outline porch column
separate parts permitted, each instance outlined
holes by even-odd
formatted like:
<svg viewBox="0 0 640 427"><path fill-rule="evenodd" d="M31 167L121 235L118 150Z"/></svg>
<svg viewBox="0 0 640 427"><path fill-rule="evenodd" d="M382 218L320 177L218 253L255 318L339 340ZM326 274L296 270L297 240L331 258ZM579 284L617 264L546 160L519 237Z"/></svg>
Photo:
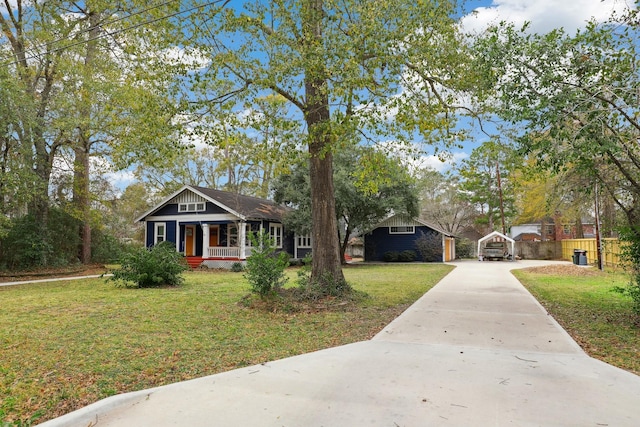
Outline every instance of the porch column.
<svg viewBox="0 0 640 427"><path fill-rule="evenodd" d="M244 222L240 222L238 228L238 243L240 250L240 254L239 258L242 260L246 259L246 223Z"/></svg>
<svg viewBox="0 0 640 427"><path fill-rule="evenodd" d="M201 224L201 225L203 232L202 253L202 257L204 258L208 258L209 256L208 252L209 240L209 224Z"/></svg>

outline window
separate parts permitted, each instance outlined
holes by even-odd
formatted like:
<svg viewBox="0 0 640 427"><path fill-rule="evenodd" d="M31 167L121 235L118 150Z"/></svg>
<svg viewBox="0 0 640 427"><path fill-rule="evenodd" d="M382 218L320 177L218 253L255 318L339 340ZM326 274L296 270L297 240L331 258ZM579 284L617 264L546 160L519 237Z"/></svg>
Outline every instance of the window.
<svg viewBox="0 0 640 427"><path fill-rule="evenodd" d="M178 208L178 212L195 212L204 211L205 209L205 203L203 202L194 202L192 203L179 203Z"/></svg>
<svg viewBox="0 0 640 427"><path fill-rule="evenodd" d="M228 246L231 247L237 247L238 245L238 230L236 226L232 224L229 224L227 229L228 241Z"/></svg>
<svg viewBox="0 0 640 427"><path fill-rule="evenodd" d="M269 236L273 241L276 248L283 248L283 229L282 224L270 223L269 228Z"/></svg>
<svg viewBox="0 0 640 427"><path fill-rule="evenodd" d="M311 246L311 236L309 235L301 235L297 236L297 247L300 248L310 248Z"/></svg>
<svg viewBox="0 0 640 427"><path fill-rule="evenodd" d="M154 244L157 244L162 242L166 240L166 224L164 223L155 223L155 229Z"/></svg>
<svg viewBox="0 0 640 427"><path fill-rule="evenodd" d="M389 228L389 233L392 234L414 234L415 232L415 226L392 226L390 227Z"/></svg>
<svg viewBox="0 0 640 427"><path fill-rule="evenodd" d="M229 246L234 247L240 246L238 245L239 240L238 229L235 224L229 224L227 231ZM250 247L252 246L250 238L250 233L252 232L251 225L245 222L245 246Z"/></svg>

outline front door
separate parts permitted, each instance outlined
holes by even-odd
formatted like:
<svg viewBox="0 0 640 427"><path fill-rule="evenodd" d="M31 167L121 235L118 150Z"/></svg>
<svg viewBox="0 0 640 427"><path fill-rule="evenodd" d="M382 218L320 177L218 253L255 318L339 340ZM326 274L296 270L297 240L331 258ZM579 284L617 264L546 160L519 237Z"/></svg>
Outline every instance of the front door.
<svg viewBox="0 0 640 427"><path fill-rule="evenodd" d="M195 256L195 225L185 225L185 256Z"/></svg>
<svg viewBox="0 0 640 427"><path fill-rule="evenodd" d="M210 247L214 247L219 246L219 226L217 225L211 225L209 228L209 245Z"/></svg>

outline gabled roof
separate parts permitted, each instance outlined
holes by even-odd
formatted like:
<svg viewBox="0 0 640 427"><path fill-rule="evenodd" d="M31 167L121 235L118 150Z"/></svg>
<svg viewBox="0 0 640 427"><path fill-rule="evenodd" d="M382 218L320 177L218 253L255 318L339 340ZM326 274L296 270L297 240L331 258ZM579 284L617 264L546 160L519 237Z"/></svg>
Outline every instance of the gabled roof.
<svg viewBox="0 0 640 427"><path fill-rule="evenodd" d="M491 239L497 237L503 238L505 240L512 243L516 242L511 238L499 232L495 231L492 232L478 240L479 244L483 242Z"/></svg>
<svg viewBox="0 0 640 427"><path fill-rule="evenodd" d="M138 218L136 222L143 220L166 205L179 195L186 191L190 191L202 197L206 200L216 205L243 220L257 219L260 220L273 220L282 221L285 214L292 209L281 205L275 202L270 200L202 187L186 185L179 190L166 198L153 208Z"/></svg>
<svg viewBox="0 0 640 427"><path fill-rule="evenodd" d="M478 245L477 249L478 251L478 255L482 254L481 253L481 248L482 242L498 237L501 238L510 243L511 250L510 252L512 262L515 258L515 240L497 231L494 231L478 240Z"/></svg>
<svg viewBox="0 0 640 427"><path fill-rule="evenodd" d="M391 226L395 219L401 219L407 225L420 225L428 227L439 233L449 237L455 237L452 233L445 231L434 225L423 220L416 218L411 218L405 215L399 214L395 214L390 216L371 229L382 227Z"/></svg>

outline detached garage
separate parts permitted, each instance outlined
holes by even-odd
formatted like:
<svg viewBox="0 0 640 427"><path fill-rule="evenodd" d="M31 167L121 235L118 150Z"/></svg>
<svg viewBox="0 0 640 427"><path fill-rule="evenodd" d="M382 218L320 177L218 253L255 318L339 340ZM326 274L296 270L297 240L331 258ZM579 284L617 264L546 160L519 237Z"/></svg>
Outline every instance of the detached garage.
<svg viewBox="0 0 640 427"><path fill-rule="evenodd" d="M365 261L387 261L385 254L396 253L401 253L405 251L414 251L418 261L431 262L447 262L455 260L455 240L454 236L420 219L406 217L401 215L394 215L377 225L364 236L365 254ZM421 253L418 249L419 240L427 242L428 250Z"/></svg>

